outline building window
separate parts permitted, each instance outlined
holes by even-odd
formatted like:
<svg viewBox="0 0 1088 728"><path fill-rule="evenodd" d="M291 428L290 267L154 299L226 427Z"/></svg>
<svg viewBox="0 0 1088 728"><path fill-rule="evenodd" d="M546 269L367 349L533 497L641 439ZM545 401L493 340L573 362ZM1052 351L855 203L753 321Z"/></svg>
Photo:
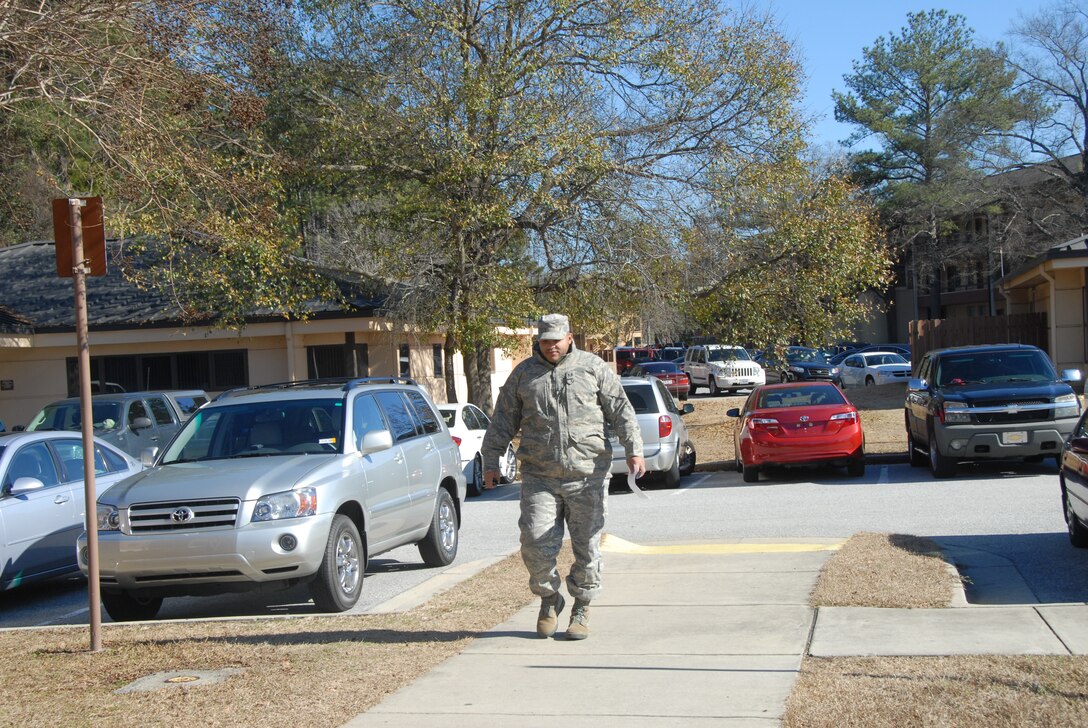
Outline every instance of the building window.
<svg viewBox="0 0 1088 728"><path fill-rule="evenodd" d="M248 359L246 350L226 350L221 351L91 357L90 363L92 392L108 392L177 389L198 389L219 391L248 385ZM79 396L79 371L77 358L69 356L66 360L68 396Z"/></svg>
<svg viewBox="0 0 1088 728"><path fill-rule="evenodd" d="M408 344L401 344L399 348L399 376L406 377L411 377L410 362L410 350Z"/></svg>
<svg viewBox="0 0 1088 728"><path fill-rule="evenodd" d="M434 377L440 377L444 376L444 355L443 346L440 344L432 344L434 367Z"/></svg>
<svg viewBox="0 0 1088 728"><path fill-rule="evenodd" d="M312 379L335 377L364 377L369 376L368 346L364 343L350 347L344 344L307 346L307 378Z"/></svg>

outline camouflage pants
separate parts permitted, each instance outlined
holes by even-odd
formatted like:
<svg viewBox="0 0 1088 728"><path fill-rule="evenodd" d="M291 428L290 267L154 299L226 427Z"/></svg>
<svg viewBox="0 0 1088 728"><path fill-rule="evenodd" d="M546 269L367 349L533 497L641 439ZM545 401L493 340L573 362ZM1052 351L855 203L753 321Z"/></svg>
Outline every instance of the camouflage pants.
<svg viewBox="0 0 1088 728"><path fill-rule="evenodd" d="M560 585L557 557L562 545L565 523L570 533L574 562L566 581L568 593L575 598L590 601L599 594L601 568L600 539L605 521L608 473L573 481L524 475L521 486L521 516L519 520L522 559L529 573L529 585L532 592L541 597L548 597L558 592Z"/></svg>

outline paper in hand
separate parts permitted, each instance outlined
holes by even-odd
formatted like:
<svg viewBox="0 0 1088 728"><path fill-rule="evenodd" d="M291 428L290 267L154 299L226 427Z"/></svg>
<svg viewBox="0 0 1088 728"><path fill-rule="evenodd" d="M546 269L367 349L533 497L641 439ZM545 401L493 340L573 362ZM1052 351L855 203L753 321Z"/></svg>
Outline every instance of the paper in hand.
<svg viewBox="0 0 1088 728"><path fill-rule="evenodd" d="M642 491L636 483L636 478L634 472L628 472L627 483L631 491L641 498L648 499L648 495Z"/></svg>

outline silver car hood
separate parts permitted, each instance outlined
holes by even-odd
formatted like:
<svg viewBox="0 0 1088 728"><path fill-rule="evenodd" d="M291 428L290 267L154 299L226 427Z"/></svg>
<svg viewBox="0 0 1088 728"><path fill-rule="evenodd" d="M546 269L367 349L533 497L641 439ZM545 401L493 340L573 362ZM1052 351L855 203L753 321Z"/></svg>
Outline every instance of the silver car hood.
<svg viewBox="0 0 1088 728"><path fill-rule="evenodd" d="M136 474L116 484L106 492L101 501L121 508L133 503L140 503L208 498L236 497L243 501L255 499L268 494L289 490L297 486L318 483L322 478L315 471L337 460L348 456L337 454L300 454L296 455L226 459L181 463L155 467ZM335 468L335 475L339 475L341 469Z"/></svg>

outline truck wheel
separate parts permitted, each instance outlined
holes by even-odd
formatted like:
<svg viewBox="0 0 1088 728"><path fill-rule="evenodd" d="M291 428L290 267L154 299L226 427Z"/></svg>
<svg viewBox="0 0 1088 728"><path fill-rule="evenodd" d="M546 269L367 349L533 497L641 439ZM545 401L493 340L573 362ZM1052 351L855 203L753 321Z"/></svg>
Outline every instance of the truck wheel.
<svg viewBox="0 0 1088 728"><path fill-rule="evenodd" d="M1064 517L1066 522L1069 539L1071 544L1077 548L1088 548L1088 530L1076 515L1073 509L1071 499L1068 494L1065 485L1064 479L1061 480L1061 489Z"/></svg>
<svg viewBox="0 0 1088 728"><path fill-rule="evenodd" d="M125 592L118 593L102 592L101 597L102 604L110 618L117 622L150 620L156 616L160 609L163 602L162 598L141 597L131 593Z"/></svg>
<svg viewBox="0 0 1088 728"><path fill-rule="evenodd" d="M439 488L431 525L425 538L416 544L423 561L429 566L434 567L446 566L455 559L458 548L458 526L456 509L449 493L444 488Z"/></svg>
<svg viewBox="0 0 1088 728"><path fill-rule="evenodd" d="M953 476L956 470L956 462L951 458L946 457L939 452L939 447L932 425L929 430L929 457L931 472L935 478L945 478Z"/></svg>
<svg viewBox="0 0 1088 728"><path fill-rule="evenodd" d="M709 385L709 390L710 396L715 397L719 396L722 393L718 386L715 378L711 376L708 381Z"/></svg>
<svg viewBox="0 0 1088 728"><path fill-rule="evenodd" d="M354 522L345 515L337 514L333 519L323 558L314 580L309 587L316 607L322 612L343 612L355 605L360 596L366 562L365 548Z"/></svg>
<svg viewBox="0 0 1088 728"><path fill-rule="evenodd" d="M924 467L927 463L927 459L925 454L919 449L917 444L914 439L908 423L907 426L907 445L910 467Z"/></svg>

